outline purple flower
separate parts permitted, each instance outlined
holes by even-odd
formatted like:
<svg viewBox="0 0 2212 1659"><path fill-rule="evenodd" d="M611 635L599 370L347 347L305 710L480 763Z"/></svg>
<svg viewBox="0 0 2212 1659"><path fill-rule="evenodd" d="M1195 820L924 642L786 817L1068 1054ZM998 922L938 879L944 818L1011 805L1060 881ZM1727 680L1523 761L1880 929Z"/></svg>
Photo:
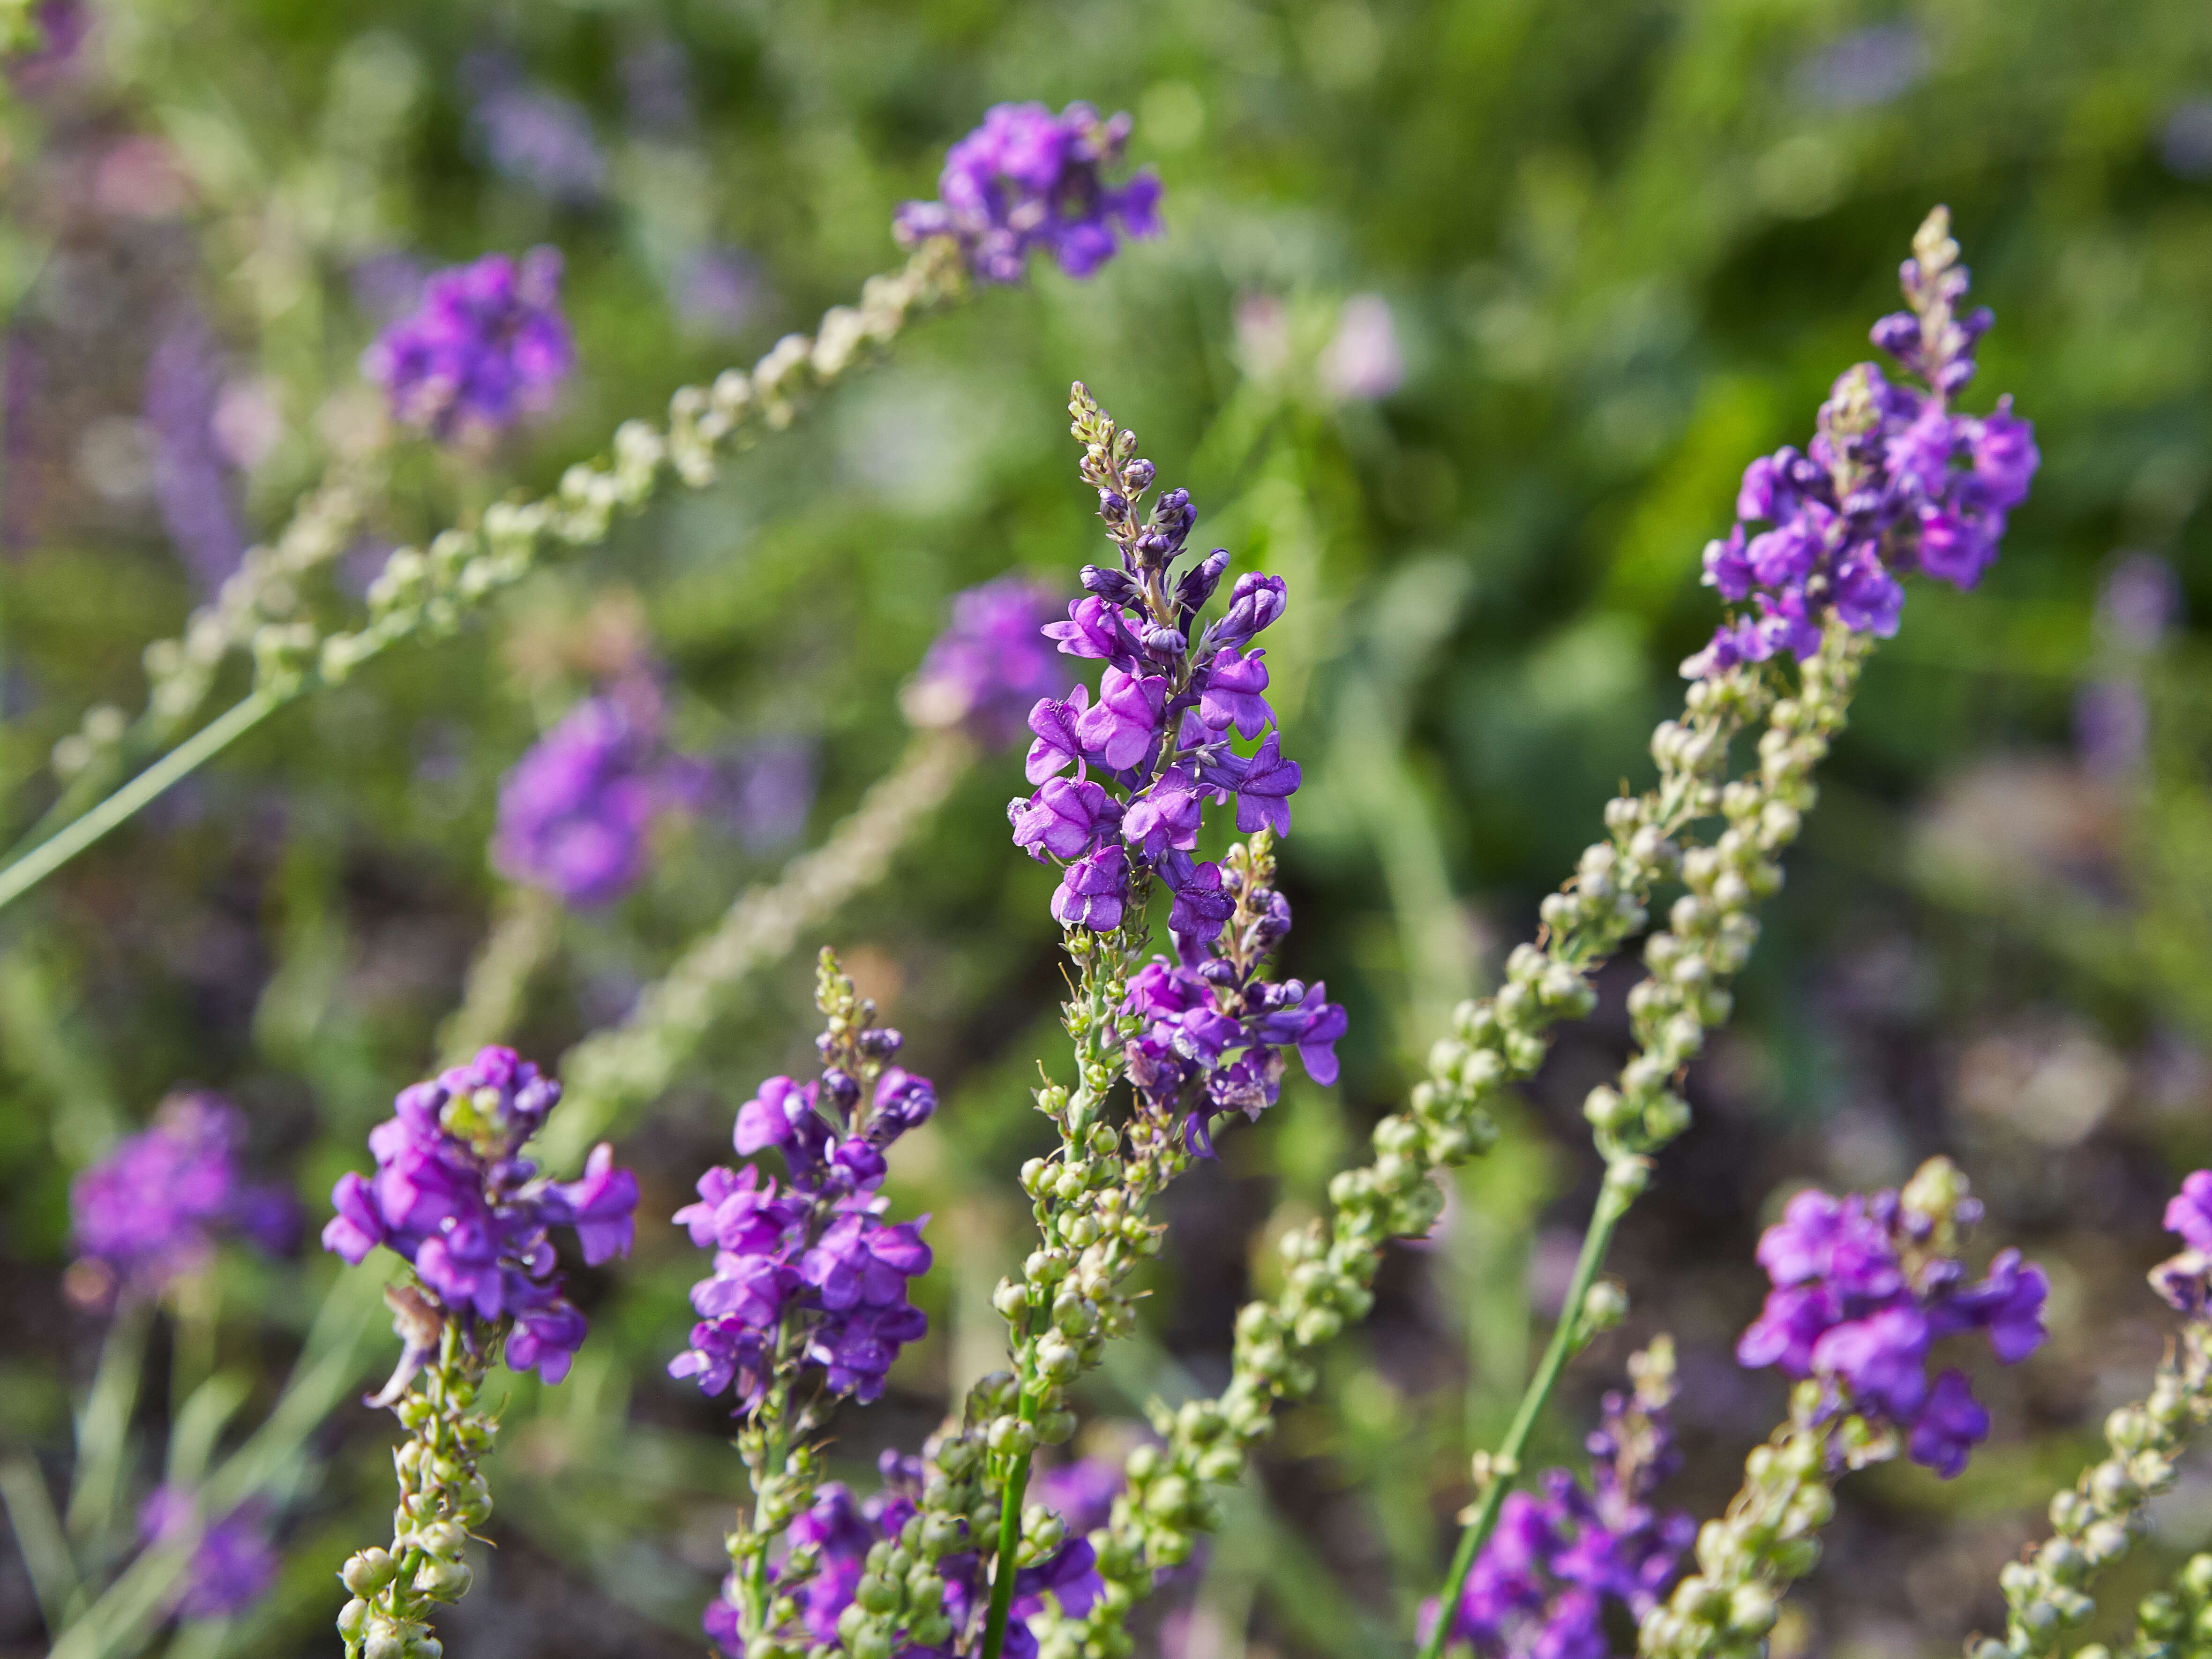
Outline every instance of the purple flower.
<svg viewBox="0 0 2212 1659"><path fill-rule="evenodd" d="M1289 796L1300 786L1299 765L1280 757L1278 737L1271 731L1244 770L1237 791L1237 829L1247 834L1266 828L1279 835L1287 835L1290 829Z"/></svg>
<svg viewBox="0 0 2212 1659"><path fill-rule="evenodd" d="M1169 924L1171 933L1203 941L1213 939L1235 910L1234 897L1224 891L1220 867L1215 863L1192 864L1178 880L1173 873L1167 877L1173 899Z"/></svg>
<svg viewBox="0 0 2212 1659"><path fill-rule="evenodd" d="M560 1086L509 1048L483 1048L471 1062L400 1091L394 1116L370 1132L369 1146L378 1166L373 1177L348 1173L333 1189L334 1217L323 1231L323 1245L356 1266L380 1244L402 1256L449 1314L510 1326L505 1358L514 1370L535 1369L547 1383L562 1380L586 1332L583 1316L562 1297L549 1233L554 1225L573 1228L588 1264L628 1253L638 1190L634 1175L612 1166L611 1147L595 1147L578 1182L550 1182L518 1154L560 1098Z"/></svg>
<svg viewBox="0 0 2212 1659"><path fill-rule="evenodd" d="M210 1620L241 1613L262 1598L273 1585L282 1564L268 1537L264 1506L251 1501L204 1528L172 1595L171 1611L185 1620ZM140 1540L149 1547L167 1543L189 1530L194 1521L195 1502L191 1493L171 1485L157 1486L141 1506L137 1518Z"/></svg>
<svg viewBox="0 0 2212 1659"><path fill-rule="evenodd" d="M1072 764L1082 767L1083 746L1075 728L1088 706L1089 689L1079 683L1063 701L1041 697L1028 715L1028 727L1035 735L1025 758L1024 775L1031 784L1037 784Z"/></svg>
<svg viewBox="0 0 2212 1659"><path fill-rule="evenodd" d="M2187 1176L2165 1211L2162 1224L2166 1230L2180 1235L2190 1248L2212 1255L2212 1170L2198 1170Z"/></svg>
<svg viewBox="0 0 2212 1659"><path fill-rule="evenodd" d="M1102 659L1126 670L1133 668L1137 645L1118 607L1095 595L1070 603L1068 622L1047 624L1041 630L1046 637L1056 640L1060 653L1079 658Z"/></svg>
<svg viewBox="0 0 2212 1659"><path fill-rule="evenodd" d="M1097 782L1054 777L1048 780L1028 801L1018 798L1008 804L1015 844L1041 860L1045 854L1064 860L1079 859L1122 824L1123 810Z"/></svg>
<svg viewBox="0 0 2212 1659"><path fill-rule="evenodd" d="M1912 570L1971 589L1995 559L2008 513L2023 501L2039 460L2029 424L2013 415L2008 398L1980 419L1954 412L1949 400L1972 377L1974 346L1990 320L1986 310L1960 314L1968 282L1941 209L1923 226L1901 276L1910 309L1881 319L1872 330L1875 343L1923 382L1921 390L1862 363L1838 380L1805 453L1789 447L1748 466L1736 501L1739 521L1728 537L1707 545L1705 579L1729 605L1753 602L1758 614L1723 621L1705 648L1684 665L1685 674L1707 676L1787 651L1802 659L1816 652L1829 615L1856 633L1893 635L1905 599L1899 577ZM1746 526L1763 521L1771 527L1753 535Z"/></svg>
<svg viewBox="0 0 2212 1659"><path fill-rule="evenodd" d="M464 75L482 89L471 117L477 140L495 172L556 202L579 205L592 204L604 192L607 163L597 143L588 114L578 103L560 94L522 82L514 65L493 54L477 54L464 62Z"/></svg>
<svg viewBox="0 0 2212 1659"><path fill-rule="evenodd" d="M1273 721L1273 712L1261 695L1269 683L1261 650L1243 657L1235 647L1225 647L1214 657L1200 702L1200 716L1206 726L1217 731L1233 726L1241 737L1253 738Z"/></svg>
<svg viewBox="0 0 2212 1659"><path fill-rule="evenodd" d="M1098 701L1078 720L1076 732L1087 756L1115 770L1133 767L1150 753L1159 730L1166 693L1166 681L1159 676L1134 676L1110 665L1103 670Z"/></svg>
<svg viewBox="0 0 2212 1659"><path fill-rule="evenodd" d="M574 345L557 303L562 256L551 247L538 247L518 262L507 254L493 254L428 278L416 311L388 326L363 356L363 373L386 389L395 417L445 440L471 428L496 431L547 403L573 367Z"/></svg>
<svg viewBox="0 0 2212 1659"><path fill-rule="evenodd" d="M1090 106L1075 102L1056 117L1042 103L1000 104L988 111L983 123L948 152L936 201L907 203L897 212L894 228L901 244L912 246L931 237L949 236L957 241L973 274L983 282L1006 283L1021 281L1032 248L1043 248L1070 276L1088 277L1115 253L1121 234L1140 239L1160 235L1158 179L1149 172L1140 173L1119 186L1105 184L1103 171L1120 161L1132 123L1126 114L1103 120Z"/></svg>
<svg viewBox="0 0 2212 1659"><path fill-rule="evenodd" d="M1194 848L1202 815L1203 801L1191 776L1180 771L1170 771L1127 809L1121 820L1121 834L1146 863L1158 865L1170 850Z"/></svg>
<svg viewBox="0 0 2212 1659"><path fill-rule="evenodd" d="M954 597L951 624L932 646L904 699L908 717L916 724L934 726L963 725L988 744L1001 747L1018 736L1027 715L1034 722L1033 703L1066 693L1070 676L1039 634L1058 610L1058 601L1048 589L1020 575L1007 575Z"/></svg>
<svg viewBox="0 0 2212 1659"><path fill-rule="evenodd" d="M1121 846L1109 844L1096 849L1067 866L1052 902L1052 914L1065 927L1082 927L1097 933L1109 932L1120 926L1125 906L1128 872L1126 857Z"/></svg>
<svg viewBox="0 0 2212 1659"><path fill-rule="evenodd" d="M493 853L495 864L507 878L552 892L571 905L588 908L610 902L630 890L645 872L649 831L655 815L689 793L684 767L663 751L659 696L647 680L636 677L577 704L521 758L502 781Z"/></svg>
<svg viewBox="0 0 2212 1659"><path fill-rule="evenodd" d="M1999 1253L1984 1279L1969 1285L1961 1262L1931 1248L1942 1228L1962 1231L1979 1216L1979 1206L1964 1195L1942 1200L1944 1214L1911 1208L1920 1182L1905 1190L1839 1200L1814 1189L1798 1194L1760 1241L1758 1255L1773 1285L1759 1317L1745 1332L1736 1349L1739 1361L1748 1367L1778 1366L1789 1376L1820 1378L1833 1392L1831 1410L1848 1410L1904 1432L1911 1456L1948 1478L1963 1468L1969 1447L1986 1434L1989 1421L1956 1372L1945 1372L1931 1383L1927 1367L1933 1344L1955 1334L1983 1330L2001 1362L2016 1364L2042 1346L2047 1279L2014 1249Z"/></svg>
<svg viewBox="0 0 2212 1659"><path fill-rule="evenodd" d="M246 1135L245 1120L236 1109L211 1092L173 1096L160 1109L151 1127L123 1139L75 1179L70 1194L72 1244L81 1264L92 1269L94 1299L156 1295L170 1283L205 1266L219 1231L237 1231L273 1254L289 1250L297 1242L300 1209L288 1190L247 1182L236 1158Z"/></svg>
<svg viewBox="0 0 2212 1659"><path fill-rule="evenodd" d="M1258 573L1249 573L1239 577L1233 586L1230 610L1212 633L1218 644L1238 648L1279 618L1286 603L1286 587L1281 578Z"/></svg>
<svg viewBox="0 0 2212 1659"><path fill-rule="evenodd" d="M1966 1378L1956 1370L1947 1370L1937 1377L1923 1407L1913 1423L1908 1437L1908 1453L1913 1461L1934 1470L1941 1478L1950 1479L1963 1471L1972 1447L1986 1437L1991 1423L1987 1412L1975 1399Z"/></svg>

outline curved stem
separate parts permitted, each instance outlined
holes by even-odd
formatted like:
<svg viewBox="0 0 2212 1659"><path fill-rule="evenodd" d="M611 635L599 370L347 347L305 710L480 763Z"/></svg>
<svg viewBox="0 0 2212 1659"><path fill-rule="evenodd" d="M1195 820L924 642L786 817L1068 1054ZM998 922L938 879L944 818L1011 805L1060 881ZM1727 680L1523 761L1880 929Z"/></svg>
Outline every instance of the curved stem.
<svg viewBox="0 0 2212 1659"><path fill-rule="evenodd" d="M1495 1456L1475 1516L1464 1528L1443 1586L1434 1624L1420 1650L1420 1659L1441 1659L1449 1640L1453 1613L1471 1568L1497 1524L1505 1496L1513 1486L1528 1441L1567 1362L1582 1344L1583 1308L1617 1226L1644 1182L1644 1161L1628 1157L1610 1162L1579 1255L1565 1304L1550 1341Z"/></svg>
<svg viewBox="0 0 2212 1659"><path fill-rule="evenodd" d="M62 830L0 871L0 908L11 902L259 723L287 700L287 695L264 688L254 692Z"/></svg>

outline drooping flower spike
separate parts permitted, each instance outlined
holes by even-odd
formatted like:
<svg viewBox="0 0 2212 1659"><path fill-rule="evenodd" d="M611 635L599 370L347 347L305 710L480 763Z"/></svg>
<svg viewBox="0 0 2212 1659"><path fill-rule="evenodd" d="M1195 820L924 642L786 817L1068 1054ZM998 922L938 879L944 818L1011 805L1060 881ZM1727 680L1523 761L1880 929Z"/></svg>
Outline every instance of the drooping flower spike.
<svg viewBox="0 0 2212 1659"><path fill-rule="evenodd" d="M1041 103L994 106L979 127L951 148L940 176L938 200L907 203L897 211L894 230L903 246L944 235L956 240L973 276L985 283L1010 283L1022 280L1031 250L1042 248L1071 276L1087 278L1115 255L1121 235L1142 240L1161 234L1159 181L1148 169L1116 185L1105 182L1104 170L1119 162L1133 124L1126 113L1103 119L1089 104L1072 103L1057 117Z"/></svg>
<svg viewBox="0 0 2212 1659"><path fill-rule="evenodd" d="M1985 308L1959 313L1969 282L1940 207L1922 227L1900 276L1909 308L1881 319L1871 337L1920 386L1887 376L1873 363L1856 364L1837 380L1805 452L1790 446L1753 462L1743 476L1735 528L1705 550L1705 582L1732 605L1751 605L1718 629L1711 644L1683 665L1686 676L1705 677L1786 650L1802 661L1818 648L1825 618L1832 614L1855 632L1894 635L1905 597L1899 578L1916 570L1963 589L1974 586L1996 556L2010 512L2022 502L2039 461L2031 423L2014 415L2007 396L1984 417L1954 412L1950 400L1974 375L1974 346L1993 320Z"/></svg>

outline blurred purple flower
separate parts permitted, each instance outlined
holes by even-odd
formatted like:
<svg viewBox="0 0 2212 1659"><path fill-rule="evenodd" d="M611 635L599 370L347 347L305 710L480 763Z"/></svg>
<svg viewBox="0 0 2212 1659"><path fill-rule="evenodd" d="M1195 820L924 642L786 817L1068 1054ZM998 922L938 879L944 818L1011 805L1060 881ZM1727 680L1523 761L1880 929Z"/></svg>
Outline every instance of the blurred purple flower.
<svg viewBox="0 0 2212 1659"><path fill-rule="evenodd" d="M388 325L363 355L363 373L387 390L395 417L444 440L470 428L501 430L524 414L544 406L574 366L574 343L557 305L562 260L557 250L541 246L518 260L499 252L434 275L424 283L417 309Z"/></svg>
<svg viewBox="0 0 2212 1659"><path fill-rule="evenodd" d="M282 1560L269 1540L264 1505L251 1502L205 1528L172 1595L171 1609L180 1620L195 1620L228 1617L244 1612L269 1591L278 1574ZM165 1484L149 1495L137 1514L140 1540L149 1547L169 1541L191 1525L195 1504L191 1493Z"/></svg>
<svg viewBox="0 0 2212 1659"><path fill-rule="evenodd" d="M703 336L728 336L738 332L759 308L764 292L757 266L740 250L709 245L689 252L678 260L670 276L671 297L679 320L689 331Z"/></svg>
<svg viewBox="0 0 2212 1659"><path fill-rule="evenodd" d="M1832 109L1858 109L1889 102L1923 80L1930 69L1931 55L1920 33L1910 23L1899 22L1865 27L1832 42L1801 63L1793 78L1801 95L1814 105Z"/></svg>
<svg viewBox="0 0 2212 1659"><path fill-rule="evenodd" d="M816 796L817 745L810 738L791 736L764 738L739 753L731 769L728 807L729 821L744 848L757 854L772 851L792 843L804 830Z"/></svg>
<svg viewBox="0 0 2212 1659"><path fill-rule="evenodd" d="M2189 180L2212 179L2212 98L2196 98L2179 105L2167 118L2159 136L2159 151L2166 167L2176 176Z"/></svg>
<svg viewBox="0 0 2212 1659"><path fill-rule="evenodd" d="M285 1188L246 1182L237 1158L246 1136L246 1122L237 1109L213 1093L192 1092L170 1097L148 1129L125 1138L76 1178L70 1194L72 1244L81 1263L95 1263L106 1295L149 1296L207 1263L217 1231L236 1231L272 1254L289 1250L296 1243L301 1225L300 1206Z"/></svg>
<svg viewBox="0 0 2212 1659"><path fill-rule="evenodd" d="M1000 748L1018 738L1036 700L1065 696L1074 678L1040 632L1060 611L1060 600L1044 586L1018 574L1010 574L954 596L950 624L933 644L902 697L908 720L925 727L963 725L984 742Z"/></svg>
<svg viewBox="0 0 2212 1659"><path fill-rule="evenodd" d="M474 137L495 172L560 204L581 206L597 200L604 192L607 169L587 112L574 99L526 82L513 62L497 53L478 53L464 61L463 79L477 91L470 123Z"/></svg>
<svg viewBox="0 0 2212 1659"><path fill-rule="evenodd" d="M493 860L503 875L553 893L572 906L590 907L611 902L632 889L646 871L650 826L659 811L696 798L691 766L665 753L660 697L648 679L635 676L578 703L526 753L501 782Z"/></svg>
<svg viewBox="0 0 2212 1659"><path fill-rule="evenodd" d="M166 323L148 362L143 412L151 440L154 494L162 522L203 592L212 592L236 568L248 542L237 506L234 468L220 443L216 421L223 388L222 359L219 343L197 307L180 307Z"/></svg>

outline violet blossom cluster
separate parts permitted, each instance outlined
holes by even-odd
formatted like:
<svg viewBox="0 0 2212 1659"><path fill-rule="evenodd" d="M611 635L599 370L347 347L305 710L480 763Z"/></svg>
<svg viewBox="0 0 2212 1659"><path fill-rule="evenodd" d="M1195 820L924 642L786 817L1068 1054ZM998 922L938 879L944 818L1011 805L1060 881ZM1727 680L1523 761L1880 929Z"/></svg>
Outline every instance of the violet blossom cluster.
<svg viewBox="0 0 2212 1659"><path fill-rule="evenodd" d="M1450 1638L1471 1644L1481 1659L1604 1659L1612 1651L1604 1625L1607 1604L1617 1601L1637 1620L1655 1607L1676 1578L1697 1533L1687 1513L1658 1510L1650 1501L1656 1487L1680 1465L1668 1411L1675 1392L1670 1346L1663 1340L1631 1362L1638 1383L1632 1395L1610 1391L1604 1398L1601 1425L1586 1438L1594 1468L1587 1486L1565 1468L1552 1468L1540 1478L1541 1494L1516 1490L1505 1498L1496 1528L1468 1573L1453 1620Z"/></svg>
<svg viewBox="0 0 2212 1659"><path fill-rule="evenodd" d="M709 1395L735 1389L741 1410L757 1407L774 1380L818 1366L830 1393L873 1401L899 1349L925 1334L927 1317L907 1300L907 1281L931 1266L932 1252L921 1236L928 1217L895 1224L882 1219L889 1202L878 1194L889 1146L934 1113L937 1096L930 1081L891 1065L881 1072L871 1093L846 1066L830 1063L815 1081L770 1077L738 1113L732 1141L739 1155L749 1158L772 1147L781 1154L785 1178L763 1177L757 1165L711 1168L698 1182L699 1200L675 1214L697 1246L715 1250L712 1275L695 1285L690 1299L699 1316L689 1348L670 1363L671 1375L694 1377ZM861 1052L879 1063L894 1058L902 1041L896 1030L871 1027L858 1038Z"/></svg>
<svg viewBox="0 0 2212 1659"><path fill-rule="evenodd" d="M519 1153L561 1098L560 1085L509 1048L487 1046L469 1062L399 1092L394 1116L372 1129L368 1143L378 1166L373 1177L349 1172L336 1185L322 1243L355 1266L380 1244L403 1257L447 1315L506 1331L505 1361L515 1370L534 1370L550 1384L563 1378L586 1333L586 1317L565 1297L550 1231L557 1225L572 1228L586 1264L596 1265L629 1251L639 1188L631 1171L613 1167L611 1148L603 1142L591 1152L580 1180L550 1182ZM412 1349L396 1382L422 1356Z"/></svg>
<svg viewBox="0 0 2212 1659"><path fill-rule="evenodd" d="M300 1208L289 1190L247 1181L238 1160L246 1127L239 1110L212 1092L189 1092L173 1097L162 1105L150 1127L124 1139L76 1178L70 1194L72 1241L88 1298L104 1303L114 1296L149 1297L207 1264L219 1232L235 1231L270 1253L283 1253L296 1244L301 1225Z"/></svg>
<svg viewBox="0 0 2212 1659"><path fill-rule="evenodd" d="M1797 1194L1761 1240L1757 1255L1772 1285L1760 1315L1738 1341L1737 1358L1750 1368L1774 1365L1793 1378L1817 1377L1830 1388L1832 1407L1902 1435L1909 1456L1948 1480L1963 1470L1972 1448L1986 1437L1990 1421L1962 1372L1952 1368L1929 1376L1932 1345L1951 1335L1982 1331L2001 1362L2016 1364L2037 1350L2048 1335L2042 1319L2049 1285L2044 1273L2010 1248L1997 1254L1984 1278L1971 1284L1955 1250L1958 1234L1980 1218L1979 1201L1963 1195L1926 1202L1923 1173L1907 1190L1839 1199L1814 1188ZM1956 1176L1941 1162L1929 1167L1947 1180Z"/></svg>
<svg viewBox="0 0 2212 1659"><path fill-rule="evenodd" d="M1015 845L1063 866L1052 913L1067 928L1115 930L1157 876L1172 896L1169 923L1177 961L1155 960L1129 986L1129 1007L1146 1022L1128 1053L1132 1079L1158 1109L1182 1103L1191 1149L1209 1153L1212 1114L1237 1109L1254 1117L1277 1097L1285 1050L1295 1048L1316 1082L1332 1082L1346 1018L1317 986L1263 981L1261 964L1290 928L1289 904L1269 885L1264 851L1224 866L1194 855L1206 804L1234 806L1239 832L1286 834L1300 768L1280 754L1263 651L1251 642L1283 613L1286 588L1280 578L1250 572L1236 579L1226 612L1208 624L1200 620L1230 562L1219 548L1175 574L1196 516L1187 491L1171 489L1143 508L1155 471L1079 384L1072 402L1076 434L1087 446L1082 470L1120 556L1117 567L1085 566L1080 578L1088 594L1043 631L1068 655L1104 662L1097 702L1081 684L1062 699L1042 698L1031 711L1025 773L1036 793L1008 803Z"/></svg>
<svg viewBox="0 0 2212 1659"><path fill-rule="evenodd" d="M814 1504L786 1530L784 1561L796 1570L777 1585L796 1602L803 1628L820 1644L838 1643L840 1618L856 1599L869 1551L883 1540L895 1540L921 1506L927 1472L923 1460L888 1449L878 1459L882 1484L878 1492L858 1502L843 1483L828 1482L817 1490ZM1042 1560L1018 1570L1002 1659L1036 1659L1040 1647L1028 1620L1053 1604L1070 1618L1087 1613L1103 1587L1093 1550L1078 1523L1090 1516L1059 1511L1067 1537ZM945 1608L953 1635L939 1645L909 1644L897 1659L955 1659L982 1625L988 1594L982 1553L969 1549L948 1556L936 1565L945 1577ZM708 1637L735 1659L744 1651L736 1599L738 1587L732 1583L708 1608L702 1622ZM1084 1491L1120 1479L1112 1466L1085 1462L1068 1468L1081 1472ZM1048 1487L1040 1499L1050 1507L1054 1500Z"/></svg>
<svg viewBox="0 0 2212 1659"><path fill-rule="evenodd" d="M1042 629L1060 612L1060 600L1048 587L1016 572L956 594L948 626L932 645L903 697L904 710L911 721L921 726L963 726L985 743L999 748L1018 738L1036 700L1066 695L1074 677L1042 636Z"/></svg>
<svg viewBox="0 0 2212 1659"><path fill-rule="evenodd" d="M414 311L387 325L362 358L363 373L386 389L394 417L444 441L471 431L495 432L546 404L574 365L571 333L557 304L562 260L557 249L540 246L517 259L501 252L430 276Z"/></svg>
<svg viewBox="0 0 2212 1659"><path fill-rule="evenodd" d="M988 110L983 123L950 149L941 174L938 200L908 202L898 210L894 228L902 246L913 246L933 236L955 238L974 276L983 282L1009 284L1022 280L1031 249L1042 248L1072 276L1087 278L1115 255L1121 234L1140 240L1161 235L1159 180L1147 169L1115 186L1102 175L1120 161L1133 124L1127 113L1103 119L1089 104L1072 103L1057 117L1041 103L1000 104Z"/></svg>
<svg viewBox="0 0 2212 1659"><path fill-rule="evenodd" d="M696 767L665 753L661 697L649 681L635 676L576 704L528 750L502 781L493 850L495 864L507 878L551 892L570 905L589 907L611 902L632 890L646 871L651 823L661 810L696 798L701 775Z"/></svg>
<svg viewBox="0 0 2212 1659"><path fill-rule="evenodd" d="M1886 316L1872 328L1872 340L1921 386L1888 378L1874 363L1857 364L1838 380L1804 453L1791 446L1753 462L1744 473L1733 531L1705 550L1705 581L1733 605L1750 601L1753 610L1723 623L1707 647L1683 665L1686 675L1702 678L1787 650L1802 661L1818 649L1826 617L1832 613L1853 631L1887 637L1897 630L1905 595L1899 578L1914 570L1969 590L1994 560L2010 512L2023 501L2039 461L2031 423L2013 415L2008 395L1985 417L1954 412L1950 400L1973 377L1975 345L1993 319L1986 307L1959 314L1969 281L1940 208L1915 239L1916 257L1904 263L1900 280L1910 308Z"/></svg>
<svg viewBox="0 0 2212 1659"><path fill-rule="evenodd" d="M282 1563L269 1538L266 1504L253 1500L206 1526L192 1551L170 1606L174 1616L187 1621L229 1617L245 1611L265 1595L276 1578ZM142 1543L155 1547L177 1537L192 1524L195 1504L190 1492L166 1484L151 1492L139 1509L138 1527Z"/></svg>

